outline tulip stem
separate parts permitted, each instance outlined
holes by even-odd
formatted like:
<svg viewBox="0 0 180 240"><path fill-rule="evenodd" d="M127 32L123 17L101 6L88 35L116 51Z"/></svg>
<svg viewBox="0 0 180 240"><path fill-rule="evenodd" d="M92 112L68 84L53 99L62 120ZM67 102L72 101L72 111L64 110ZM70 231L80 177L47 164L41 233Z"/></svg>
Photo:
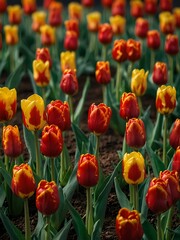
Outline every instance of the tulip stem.
<svg viewBox="0 0 180 240"><path fill-rule="evenodd" d="M8 173L9 169L9 158L5 153L5 162L6 170Z"/></svg>
<svg viewBox="0 0 180 240"><path fill-rule="evenodd" d="M174 205L172 205L170 209L168 211L168 216L166 224L166 228L165 229L166 233L164 234L166 234L166 238L164 239L168 240L171 240L172 239L171 236L171 231L170 231L172 224L172 219L174 212L174 208L175 210Z"/></svg>
<svg viewBox="0 0 180 240"><path fill-rule="evenodd" d="M144 114L143 113L143 108L142 103L140 95L138 98L138 102L140 111L140 115Z"/></svg>
<svg viewBox="0 0 180 240"><path fill-rule="evenodd" d="M118 102L119 100L119 96L120 98L119 93L121 86L121 76L122 78L121 73L121 64L119 63L117 63L116 79L116 98Z"/></svg>
<svg viewBox="0 0 180 240"><path fill-rule="evenodd" d="M86 196L87 200L86 213L86 228L88 232L89 236L90 234L90 237L93 229L94 222L93 224L93 214L92 199L92 192L90 187L89 187L87 188L86 189Z"/></svg>
<svg viewBox="0 0 180 240"><path fill-rule="evenodd" d="M167 141L167 117L168 116L164 115L164 125L163 140L163 162L165 166L166 169L167 166L167 159L166 155Z"/></svg>
<svg viewBox="0 0 180 240"><path fill-rule="evenodd" d="M158 214L157 217L157 240L163 240L162 235L161 221L161 214Z"/></svg>
<svg viewBox="0 0 180 240"><path fill-rule="evenodd" d="M102 46L102 61L106 61L107 49L107 47L104 43Z"/></svg>
<svg viewBox="0 0 180 240"><path fill-rule="evenodd" d="M155 59L155 52L152 48L150 52L151 53L150 56L150 72L152 73L154 67Z"/></svg>
<svg viewBox="0 0 180 240"><path fill-rule="evenodd" d="M45 240L50 240L50 216L46 216L46 225L45 228L46 226Z"/></svg>
<svg viewBox="0 0 180 240"><path fill-rule="evenodd" d="M55 169L54 162L54 158L49 159L51 160L51 181L55 181Z"/></svg>
<svg viewBox="0 0 180 240"><path fill-rule="evenodd" d="M138 185L137 184L133 184L132 186L133 196L133 205L134 209L138 211L139 207L138 200Z"/></svg>
<svg viewBox="0 0 180 240"><path fill-rule="evenodd" d="M107 85L106 84L102 84L103 100L103 103L106 104L107 104Z"/></svg>
<svg viewBox="0 0 180 240"><path fill-rule="evenodd" d="M42 92L42 97L44 101L45 106L46 104L46 100L45 87L43 87L41 88Z"/></svg>
<svg viewBox="0 0 180 240"><path fill-rule="evenodd" d="M174 76L173 72L174 68L173 70L174 66L173 61L173 56L169 55L168 55L169 69L170 69L169 78L169 82L172 87L173 85L173 76L174 78L173 74Z"/></svg>
<svg viewBox="0 0 180 240"><path fill-rule="evenodd" d="M60 170L60 182L63 187L65 184L65 178L64 180L66 173L67 166L66 163L64 153L64 146L63 149L61 153L61 157Z"/></svg>
<svg viewBox="0 0 180 240"><path fill-rule="evenodd" d="M103 173L102 174L101 164L100 166L99 152L99 148L100 136L97 136L95 133L96 138L96 142L95 153L96 158L98 162L99 176L99 180L101 181Z"/></svg>
<svg viewBox="0 0 180 240"><path fill-rule="evenodd" d="M37 131L34 131L35 144L36 158L36 174L39 176L41 176L40 162L39 147L38 140L38 136Z"/></svg>
<svg viewBox="0 0 180 240"><path fill-rule="evenodd" d="M25 222L25 240L30 240L31 238L30 222L29 215L29 209L28 202L28 198L25 198L24 201L24 208Z"/></svg>
<svg viewBox="0 0 180 240"><path fill-rule="evenodd" d="M73 100L71 95L68 95L68 102L70 107L71 121L72 123L74 119L73 106Z"/></svg>

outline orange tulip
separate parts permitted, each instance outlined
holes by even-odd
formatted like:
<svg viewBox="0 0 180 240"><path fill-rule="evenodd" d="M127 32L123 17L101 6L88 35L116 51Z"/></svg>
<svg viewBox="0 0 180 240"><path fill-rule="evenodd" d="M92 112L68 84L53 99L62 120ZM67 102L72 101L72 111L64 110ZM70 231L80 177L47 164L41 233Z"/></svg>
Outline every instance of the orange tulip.
<svg viewBox="0 0 180 240"><path fill-rule="evenodd" d="M18 33L18 26L14 25L13 26L7 25L4 26L5 36L5 40L7 45L12 45L12 46L17 44L19 40Z"/></svg>
<svg viewBox="0 0 180 240"><path fill-rule="evenodd" d="M98 38L100 42L100 43L104 44L108 44L111 43L113 37L113 33L111 25L108 23L103 23L105 24L101 24L99 27L98 34Z"/></svg>
<svg viewBox="0 0 180 240"><path fill-rule="evenodd" d="M87 17L87 27L90 32L98 32L99 27L100 25L101 17L101 13L97 11L93 11L95 12L92 12L88 14L87 13L86 19Z"/></svg>
<svg viewBox="0 0 180 240"><path fill-rule="evenodd" d="M33 13L32 16L32 30L35 32L40 33L40 28L44 25L46 24L46 13L43 11L37 11Z"/></svg>
<svg viewBox="0 0 180 240"><path fill-rule="evenodd" d="M140 0L132 0L134 1L130 1L130 12L131 16L133 16L135 18L142 17L144 14L144 3Z"/></svg>
<svg viewBox="0 0 180 240"><path fill-rule="evenodd" d="M115 16L111 16L109 20L111 25L112 29L114 35L120 35L124 33L125 32L126 20L124 17L117 15Z"/></svg>
<svg viewBox="0 0 180 240"><path fill-rule="evenodd" d="M173 8L173 13L175 21L176 27L179 28L180 28L180 7L175 7L177 8Z"/></svg>
<svg viewBox="0 0 180 240"><path fill-rule="evenodd" d="M55 28L54 28L49 25L45 24L46 25L41 26L40 30L41 34L41 40L42 44L46 46L50 46L54 44L55 44L56 40L55 33Z"/></svg>
<svg viewBox="0 0 180 240"><path fill-rule="evenodd" d="M79 38L79 22L75 19L70 19L68 20L67 20L64 22L66 30L67 31L72 31L76 32L76 33Z"/></svg>
<svg viewBox="0 0 180 240"><path fill-rule="evenodd" d="M96 70L95 75L96 77L96 81L101 84L107 84L109 83L111 79L111 75L109 62L105 61L107 62L102 61L98 61L96 65Z"/></svg>
<svg viewBox="0 0 180 240"><path fill-rule="evenodd" d="M175 31L175 20L174 15L169 12L163 12L159 14L160 29L162 33L167 34L173 34Z"/></svg>
<svg viewBox="0 0 180 240"><path fill-rule="evenodd" d="M133 39L128 39L126 43L126 45L127 57L129 61L134 62L140 59L141 57L141 44L140 42Z"/></svg>
<svg viewBox="0 0 180 240"><path fill-rule="evenodd" d="M68 11L69 19L75 19L79 21L81 20L82 16L82 9L83 11L82 6L80 3L76 2L70 2L68 5Z"/></svg>
<svg viewBox="0 0 180 240"><path fill-rule="evenodd" d="M22 19L22 10L20 6L21 5L15 5L11 6L11 5L7 7L8 17L10 23L13 24L20 24Z"/></svg>
<svg viewBox="0 0 180 240"><path fill-rule="evenodd" d="M52 66L52 61L49 49L47 48L37 48L36 51L36 60L41 60L45 63L47 60L49 63L49 68L53 67Z"/></svg>
<svg viewBox="0 0 180 240"><path fill-rule="evenodd" d="M119 39L121 40L115 40L114 43L112 50L112 56L114 60L120 63L126 61L127 59L127 53L126 49L127 45L125 40L123 39Z"/></svg>
<svg viewBox="0 0 180 240"><path fill-rule="evenodd" d="M136 19L135 28L135 35L139 37L140 38L146 38L148 30L149 30L149 24L148 20L147 20L143 18L138 18Z"/></svg>
<svg viewBox="0 0 180 240"><path fill-rule="evenodd" d="M22 4L23 10L25 14L30 15L34 12L35 12L37 8L36 1L37 0L22 0Z"/></svg>
<svg viewBox="0 0 180 240"><path fill-rule="evenodd" d="M125 16L126 8L126 0L116 0L114 1L113 1L111 9L112 16L120 15L121 16Z"/></svg>
<svg viewBox="0 0 180 240"><path fill-rule="evenodd" d="M60 26L62 23L62 11L63 7L62 3L54 1L49 5L49 9L48 7L49 10L48 21L51 26L56 27Z"/></svg>

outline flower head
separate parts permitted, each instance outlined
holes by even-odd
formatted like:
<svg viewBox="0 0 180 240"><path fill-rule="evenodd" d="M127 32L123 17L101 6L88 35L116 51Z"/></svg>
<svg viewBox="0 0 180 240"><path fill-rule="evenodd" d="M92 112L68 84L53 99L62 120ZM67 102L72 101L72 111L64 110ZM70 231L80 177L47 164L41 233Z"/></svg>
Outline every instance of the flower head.
<svg viewBox="0 0 180 240"><path fill-rule="evenodd" d="M180 145L180 119L178 118L177 118L174 123L172 128L170 132L169 138L169 142L171 146L172 147L176 150Z"/></svg>
<svg viewBox="0 0 180 240"><path fill-rule="evenodd" d="M60 26L62 23L62 12L63 6L61 2L53 1L49 6L48 11L49 9L48 21L51 26L56 27Z"/></svg>
<svg viewBox="0 0 180 240"><path fill-rule="evenodd" d="M147 33L147 44L148 48L155 50L159 48L160 46L161 41L160 38L160 33L156 30L149 30Z"/></svg>
<svg viewBox="0 0 180 240"><path fill-rule="evenodd" d="M133 91L136 95L137 96L141 96L145 94L147 87L147 81L148 71L144 72L146 71L143 69L134 69L132 72L131 87L132 93Z"/></svg>
<svg viewBox="0 0 180 240"><path fill-rule="evenodd" d="M154 66L153 71L152 78L154 83L158 85L162 85L167 83L168 78L168 74L167 67L166 63L162 62L156 62Z"/></svg>
<svg viewBox="0 0 180 240"><path fill-rule="evenodd" d="M99 26L98 34L98 38L100 42L100 43L105 44L107 44L111 43L113 37L113 33L111 25L108 23L104 23Z"/></svg>
<svg viewBox="0 0 180 240"><path fill-rule="evenodd" d="M104 62L106 61L98 61L96 65L96 72L95 70L96 81L101 84L108 84L110 82L111 78L110 66L108 61Z"/></svg>
<svg viewBox="0 0 180 240"><path fill-rule="evenodd" d="M22 19L22 10L20 5L9 5L7 8L8 15L8 19L11 25L12 24L20 24Z"/></svg>
<svg viewBox="0 0 180 240"><path fill-rule="evenodd" d="M49 66L51 69L52 65L52 61L49 49L47 48L37 48L36 51L36 60L41 60L45 63L47 61L49 61Z"/></svg>
<svg viewBox="0 0 180 240"><path fill-rule="evenodd" d="M69 51L73 51L77 50L78 46L78 36L76 32L74 31L68 31L70 30L66 31L64 39L64 48Z"/></svg>
<svg viewBox="0 0 180 240"><path fill-rule="evenodd" d="M120 35L124 33L125 32L126 20L125 18L119 15L115 15L117 16L111 16L109 20L112 27L113 34L116 35Z"/></svg>
<svg viewBox="0 0 180 240"><path fill-rule="evenodd" d="M126 8L126 0L114 0L112 4L111 10L112 16L120 15L121 16L125 16Z"/></svg>
<svg viewBox="0 0 180 240"><path fill-rule="evenodd" d="M56 40L55 33L55 28L54 28L47 24L44 25L40 27L41 36L41 40L42 44L46 46L50 46L54 44L55 44Z"/></svg>
<svg viewBox="0 0 180 240"><path fill-rule="evenodd" d="M140 0L132 0L134 1L130 1L130 12L131 16L133 16L135 18L142 17L144 14L144 3Z"/></svg>
<svg viewBox="0 0 180 240"><path fill-rule="evenodd" d="M126 43L126 45L127 57L129 61L134 62L140 59L141 57L141 44L140 42L133 39L128 39Z"/></svg>
<svg viewBox="0 0 180 240"><path fill-rule="evenodd" d="M179 50L179 43L178 36L173 34L169 34L166 36L165 45L165 52L170 55L174 55L178 54Z"/></svg>
<svg viewBox="0 0 180 240"><path fill-rule="evenodd" d="M40 28L44 25L46 24L46 13L43 11L37 11L33 13L32 16L32 30L35 32L40 33Z"/></svg>
<svg viewBox="0 0 180 240"><path fill-rule="evenodd" d="M76 69L75 58L75 52L65 51L66 52L61 52L60 57L60 62L61 66L60 66L63 73L66 69L72 69L72 70Z"/></svg>
<svg viewBox="0 0 180 240"><path fill-rule="evenodd" d="M70 2L68 5L68 11L69 19L78 19L76 20L80 21L82 17L82 9L83 11L82 6L80 3L76 2Z"/></svg>
<svg viewBox="0 0 180 240"><path fill-rule="evenodd" d="M148 20L147 20L143 18L137 18L135 24L135 35L142 39L147 37L147 33L149 29L149 24Z"/></svg>
<svg viewBox="0 0 180 240"><path fill-rule="evenodd" d="M114 43L112 50L112 56L114 60L120 63L126 61L127 59L127 49L126 51L127 46L126 41L123 39L119 39L121 40L115 40Z"/></svg>
<svg viewBox="0 0 180 240"><path fill-rule="evenodd" d="M38 85L36 86L44 87L48 85L50 81L50 74L49 61L46 61L45 63L41 60L34 60L33 63L33 74L35 82Z"/></svg>
<svg viewBox="0 0 180 240"><path fill-rule="evenodd" d="M30 15L34 12L35 12L37 8L36 1L37 0L22 0L22 4L23 10L25 14Z"/></svg>
<svg viewBox="0 0 180 240"><path fill-rule="evenodd" d="M17 44L19 40L18 33L18 26L16 25L10 26L12 25L6 25L4 26L5 36L5 40L7 45L15 45Z"/></svg>
<svg viewBox="0 0 180 240"><path fill-rule="evenodd" d="M78 82L76 75L76 70L74 69L75 70L69 69L65 69L67 70L64 70L61 80L60 84L60 88L61 88L63 92L69 95L70 95L74 96L73 95L77 94L78 90L79 87Z"/></svg>
<svg viewBox="0 0 180 240"><path fill-rule="evenodd" d="M87 22L87 27L90 32L98 32L98 30L100 25L101 17L101 13L97 11L93 11L95 12L92 12L86 15L88 16L86 16Z"/></svg>

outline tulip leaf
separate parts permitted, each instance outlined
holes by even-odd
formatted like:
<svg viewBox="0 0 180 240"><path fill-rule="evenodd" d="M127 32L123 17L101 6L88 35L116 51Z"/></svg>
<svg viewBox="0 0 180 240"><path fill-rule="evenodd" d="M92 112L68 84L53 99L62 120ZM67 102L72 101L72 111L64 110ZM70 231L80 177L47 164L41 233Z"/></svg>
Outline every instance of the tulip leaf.
<svg viewBox="0 0 180 240"><path fill-rule="evenodd" d="M132 210L132 205L131 205L129 200L125 194L122 190L119 183L118 179L115 177L114 181L115 185L115 188L118 201L122 209L123 208L127 208L131 210Z"/></svg>
<svg viewBox="0 0 180 240"><path fill-rule="evenodd" d="M4 201L6 197L6 193L4 188L3 185L4 184L1 184L0 189L0 209L3 205Z"/></svg>
<svg viewBox="0 0 180 240"><path fill-rule="evenodd" d="M79 240L86 239L86 240L90 239L90 235L89 237L87 230L83 221L81 217L74 207L71 204L67 199L67 203L66 201L69 210L72 217L73 223L75 229Z"/></svg>
<svg viewBox="0 0 180 240"><path fill-rule="evenodd" d="M5 181L8 185L11 189L11 182L12 178L10 174L6 171L5 167L2 165L4 165L0 160L0 172L3 176L5 180Z"/></svg>
<svg viewBox="0 0 180 240"><path fill-rule="evenodd" d="M35 54L29 49L31 48L29 48L24 44L21 42L20 47L20 53L22 50L22 53L26 56L24 60L24 64L28 66L25 66L29 69L32 69L32 63L35 58Z"/></svg>
<svg viewBox="0 0 180 240"><path fill-rule="evenodd" d="M147 238L149 240L157 240L157 235L156 231L152 225L152 224L149 223L147 219L145 219L141 221L144 232L144 234Z"/></svg>
<svg viewBox="0 0 180 240"><path fill-rule="evenodd" d="M148 212L148 208L146 202L146 194L148 190L149 187L150 177L147 177L145 180L140 186L139 192L140 192L139 196L142 201L141 205L140 203L141 209L141 214L145 219L147 216Z"/></svg>
<svg viewBox="0 0 180 240"><path fill-rule="evenodd" d="M150 118L150 105L143 114L143 116L141 118L144 123L146 132L146 139L150 139L152 135L152 133L154 126L151 119Z"/></svg>
<svg viewBox="0 0 180 240"><path fill-rule="evenodd" d="M53 240L66 240L67 239L71 224L72 220L70 220L66 223L65 224L61 229L53 238Z"/></svg>
<svg viewBox="0 0 180 240"><path fill-rule="evenodd" d="M30 78L31 83L33 88L33 92L41 96L42 94L41 88L36 85L33 75L32 71L28 69L28 74Z"/></svg>
<svg viewBox="0 0 180 240"><path fill-rule="evenodd" d="M101 231L100 220L97 220L94 225L93 227L93 231L91 236L91 240L100 240Z"/></svg>
<svg viewBox="0 0 180 240"><path fill-rule="evenodd" d="M0 215L1 221L2 221L5 228L10 238L10 239L17 240L24 240L24 237L20 230L14 225L4 213L1 208L0 211Z"/></svg>
<svg viewBox="0 0 180 240"><path fill-rule="evenodd" d="M42 239L41 236L42 231L44 227L44 221L43 216L38 210L38 219L37 224L32 236L32 239Z"/></svg>
<svg viewBox="0 0 180 240"><path fill-rule="evenodd" d="M3 59L0 59L0 77L1 75L1 74L7 63L7 61L9 57L9 52L10 54L9 50L7 50L5 55L3 55Z"/></svg>

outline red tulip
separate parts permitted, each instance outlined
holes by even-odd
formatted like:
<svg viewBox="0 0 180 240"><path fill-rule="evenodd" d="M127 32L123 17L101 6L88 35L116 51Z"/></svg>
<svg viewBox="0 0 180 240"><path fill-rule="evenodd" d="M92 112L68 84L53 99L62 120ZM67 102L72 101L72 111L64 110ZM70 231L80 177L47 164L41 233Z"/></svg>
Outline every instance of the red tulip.
<svg viewBox="0 0 180 240"><path fill-rule="evenodd" d="M138 1L134 0L136 1L131 1L130 4L130 12L131 16L135 18L142 17L144 14L144 3L140 1Z"/></svg>
<svg viewBox="0 0 180 240"><path fill-rule="evenodd" d="M178 147L177 147L176 151L173 157L172 166L172 170L177 171L180 179L180 146Z"/></svg>
<svg viewBox="0 0 180 240"><path fill-rule="evenodd" d="M156 30L149 30L147 33L147 44L148 48L155 50L159 48L160 46L160 33Z"/></svg>
<svg viewBox="0 0 180 240"><path fill-rule="evenodd" d="M103 44L108 44L112 42L113 34L112 28L110 24L108 23L103 23L105 24L101 24L99 27L98 36L99 41Z"/></svg>
<svg viewBox="0 0 180 240"><path fill-rule="evenodd" d="M160 10L161 11L171 11L173 6L173 1L171 0L160 0L159 4Z"/></svg>
<svg viewBox="0 0 180 240"><path fill-rule="evenodd" d="M126 6L126 1L124 0L117 0L113 1L111 9L112 16L120 15L121 16L125 16Z"/></svg>
<svg viewBox="0 0 180 240"><path fill-rule="evenodd" d="M170 132L169 138L169 142L171 146L172 147L176 150L180 145L180 119L176 119Z"/></svg>
<svg viewBox="0 0 180 240"><path fill-rule="evenodd" d="M74 69L75 70L69 69L65 69L67 70L64 70L61 80L60 84L60 88L61 88L63 92L69 95L70 95L74 96L73 95L77 94L78 90L78 81L76 75L76 70Z"/></svg>
<svg viewBox="0 0 180 240"><path fill-rule="evenodd" d="M145 0L144 3L145 12L148 14L152 15L156 14L157 10L157 0Z"/></svg>
<svg viewBox="0 0 180 240"><path fill-rule="evenodd" d="M141 57L141 44L140 42L133 39L128 39L126 43L126 45L127 57L129 61L134 62L140 59Z"/></svg>
<svg viewBox="0 0 180 240"><path fill-rule="evenodd" d="M166 36L165 45L165 52L170 55L174 55L178 54L179 50L179 44L178 37L177 35L169 34Z"/></svg>
<svg viewBox="0 0 180 240"><path fill-rule="evenodd" d="M66 31L66 33L64 39L64 48L69 51L73 51L77 50L78 46L78 36L76 32L74 31Z"/></svg>
<svg viewBox="0 0 180 240"><path fill-rule="evenodd" d="M62 11L63 7L62 3L54 1L49 5L49 11L48 20L50 25L54 27L57 27L61 25L62 23Z"/></svg>
<svg viewBox="0 0 180 240"><path fill-rule="evenodd" d="M168 78L168 74L167 67L166 63L162 62L156 62L154 66L153 71L152 78L154 83L158 85L162 85L167 83Z"/></svg>
<svg viewBox="0 0 180 240"><path fill-rule="evenodd" d="M148 20L147 20L143 18L138 18L136 19L135 28L135 32L136 36L140 37L141 38L146 38L148 30L149 30L149 24Z"/></svg>
<svg viewBox="0 0 180 240"><path fill-rule="evenodd" d="M109 83L111 79L111 75L109 62L99 61L98 61L96 65L96 70L95 74L96 78L96 81L101 84L107 84Z"/></svg>
<svg viewBox="0 0 180 240"><path fill-rule="evenodd" d="M37 48L36 51L36 60L41 60L45 63L47 61L49 61L49 66L51 69L52 65L52 61L49 49L47 48Z"/></svg>
<svg viewBox="0 0 180 240"><path fill-rule="evenodd" d="M127 49L126 51L127 46L126 41L123 39L119 39L121 40L115 40L114 43L112 50L112 56L114 60L121 63L122 62L126 61L127 59Z"/></svg>

